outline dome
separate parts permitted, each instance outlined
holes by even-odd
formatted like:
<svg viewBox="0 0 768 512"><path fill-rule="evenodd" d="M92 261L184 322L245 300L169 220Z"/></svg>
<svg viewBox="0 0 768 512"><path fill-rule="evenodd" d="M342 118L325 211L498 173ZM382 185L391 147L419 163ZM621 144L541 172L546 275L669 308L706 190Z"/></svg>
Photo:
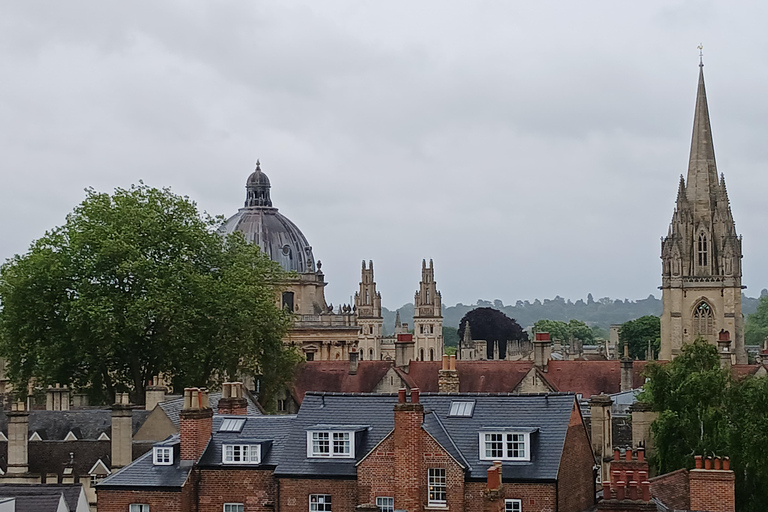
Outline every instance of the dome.
<svg viewBox="0 0 768 512"><path fill-rule="evenodd" d="M270 195L270 183L268 177L261 171L259 161L256 170L250 175L246 183L247 192L245 206L223 224L219 230L223 235L237 231L242 233L248 241L256 244L274 261L280 264L284 270L302 273L315 272L315 263L312 249L304 235L296 225L272 206Z"/></svg>

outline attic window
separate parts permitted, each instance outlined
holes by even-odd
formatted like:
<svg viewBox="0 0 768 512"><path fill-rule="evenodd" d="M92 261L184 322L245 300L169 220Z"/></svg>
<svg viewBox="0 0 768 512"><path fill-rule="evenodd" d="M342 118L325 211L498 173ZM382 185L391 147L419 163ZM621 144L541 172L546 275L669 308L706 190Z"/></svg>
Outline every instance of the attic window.
<svg viewBox="0 0 768 512"><path fill-rule="evenodd" d="M449 417L472 417L475 403L474 401L451 401L451 408L449 413Z"/></svg>
<svg viewBox="0 0 768 512"><path fill-rule="evenodd" d="M222 448L222 462L225 464L260 464L261 460L261 447L257 444L224 444Z"/></svg>
<svg viewBox="0 0 768 512"><path fill-rule="evenodd" d="M500 432L482 432L479 434L480 438L480 460L497 460L530 461L530 432L498 431Z"/></svg>
<svg viewBox="0 0 768 512"><path fill-rule="evenodd" d="M225 418L222 422L219 428L218 432L241 432L242 429L246 420L241 418Z"/></svg>
<svg viewBox="0 0 768 512"><path fill-rule="evenodd" d="M153 447L153 465L173 465L173 447Z"/></svg>
<svg viewBox="0 0 768 512"><path fill-rule="evenodd" d="M312 458L319 457L346 458L354 458L354 432L330 431L307 431L307 456Z"/></svg>

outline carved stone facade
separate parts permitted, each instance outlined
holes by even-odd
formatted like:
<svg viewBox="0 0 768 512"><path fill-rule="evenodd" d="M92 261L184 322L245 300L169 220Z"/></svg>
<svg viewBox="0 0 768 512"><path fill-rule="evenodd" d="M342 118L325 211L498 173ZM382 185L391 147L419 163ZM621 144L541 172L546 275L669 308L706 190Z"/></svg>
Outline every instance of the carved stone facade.
<svg viewBox="0 0 768 512"><path fill-rule="evenodd" d="M361 280L359 285L360 289L356 292L354 300L358 323L360 330L358 341L358 351L362 360L378 360L382 359L381 341L383 337L383 321L381 303L381 294L377 291L374 276L373 261L369 261L368 268L363 260Z"/></svg>
<svg viewBox="0 0 768 512"><path fill-rule="evenodd" d="M680 354L683 345L701 336L716 345L720 330L731 332L734 363L741 364L748 363L744 343L744 322L741 299L742 294L741 237L737 234L729 203L724 176L717 173L702 65L700 69L690 157L687 178L681 176L675 209L668 234L662 241L662 285L663 313L661 319L661 360L670 360Z"/></svg>
<svg viewBox="0 0 768 512"><path fill-rule="evenodd" d="M429 267L423 259L422 264L422 278L414 299L414 326L415 358L420 361L436 361L441 359L443 354L443 343L442 326L443 319L441 311L441 294L437 289L434 274L433 260L429 260Z"/></svg>

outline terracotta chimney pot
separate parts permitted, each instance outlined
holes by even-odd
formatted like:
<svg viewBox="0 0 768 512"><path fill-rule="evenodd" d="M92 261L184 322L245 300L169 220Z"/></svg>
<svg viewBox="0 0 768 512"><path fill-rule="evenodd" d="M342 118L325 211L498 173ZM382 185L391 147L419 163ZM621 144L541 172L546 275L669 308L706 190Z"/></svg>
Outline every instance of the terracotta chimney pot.
<svg viewBox="0 0 768 512"><path fill-rule="evenodd" d="M625 482L623 481L619 481L618 483L617 481L616 492L616 499L621 501L625 499L626 493Z"/></svg>
<svg viewBox="0 0 768 512"><path fill-rule="evenodd" d="M707 470L711 470L712 468L712 458L713 457L709 456L705 459L704 464L704 469Z"/></svg>
<svg viewBox="0 0 768 512"><path fill-rule="evenodd" d="M730 460L727 456L723 458L723 470L728 471L730 470Z"/></svg>
<svg viewBox="0 0 768 512"><path fill-rule="evenodd" d="M411 390L411 403L419 403L419 396L420 392L419 388L414 388L412 389Z"/></svg>
<svg viewBox="0 0 768 512"><path fill-rule="evenodd" d="M647 502L651 500L651 497L650 482L646 480L646 481L641 482L641 496L642 500Z"/></svg>
<svg viewBox="0 0 768 512"><path fill-rule="evenodd" d="M614 461L620 461L620 449L618 448L614 448Z"/></svg>
<svg viewBox="0 0 768 512"><path fill-rule="evenodd" d="M406 401L406 389L401 387L398 391L398 403L405 403Z"/></svg>
<svg viewBox="0 0 768 512"><path fill-rule="evenodd" d="M632 450L629 448L627 448L625 452L625 461L632 461L633 453L632 455Z"/></svg>
<svg viewBox="0 0 768 512"><path fill-rule="evenodd" d="M640 462L644 462L645 460L645 451L643 447L639 447L637 450L637 460Z"/></svg>
<svg viewBox="0 0 768 512"><path fill-rule="evenodd" d="M703 465L702 464L702 456L698 455L696 455L695 458L695 468L698 469L702 469Z"/></svg>
<svg viewBox="0 0 768 512"><path fill-rule="evenodd" d="M716 470L720 470L721 468L721 459L719 456L714 458L714 469Z"/></svg>

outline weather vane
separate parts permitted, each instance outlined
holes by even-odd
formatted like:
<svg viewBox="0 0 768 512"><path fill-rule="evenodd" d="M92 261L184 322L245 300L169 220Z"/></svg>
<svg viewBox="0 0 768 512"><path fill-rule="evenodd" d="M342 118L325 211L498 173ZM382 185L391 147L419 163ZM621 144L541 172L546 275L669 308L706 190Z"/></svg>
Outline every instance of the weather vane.
<svg viewBox="0 0 768 512"><path fill-rule="evenodd" d="M697 48L699 49L700 65L701 66L703 66L703 43L700 43Z"/></svg>

